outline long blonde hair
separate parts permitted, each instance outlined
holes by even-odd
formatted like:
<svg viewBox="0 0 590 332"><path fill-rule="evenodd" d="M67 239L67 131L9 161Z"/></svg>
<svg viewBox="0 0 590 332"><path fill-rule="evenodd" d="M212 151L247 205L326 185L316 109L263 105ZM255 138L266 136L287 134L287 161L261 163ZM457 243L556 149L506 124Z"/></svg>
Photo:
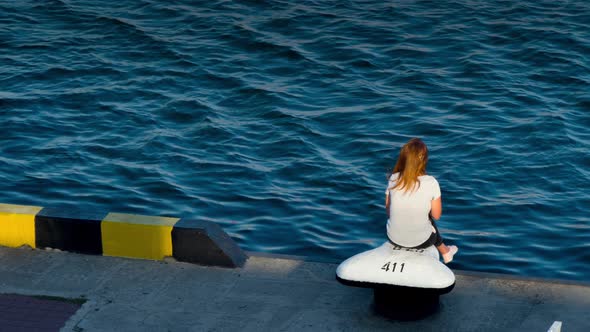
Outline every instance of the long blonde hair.
<svg viewBox="0 0 590 332"><path fill-rule="evenodd" d="M391 189L397 188L402 191L406 192L416 190L416 183L419 188L420 182L418 177L426 174L426 167L428 159L428 150L424 142L418 138L413 138L401 148L398 160L393 170L393 173L399 173L397 181L395 185Z"/></svg>

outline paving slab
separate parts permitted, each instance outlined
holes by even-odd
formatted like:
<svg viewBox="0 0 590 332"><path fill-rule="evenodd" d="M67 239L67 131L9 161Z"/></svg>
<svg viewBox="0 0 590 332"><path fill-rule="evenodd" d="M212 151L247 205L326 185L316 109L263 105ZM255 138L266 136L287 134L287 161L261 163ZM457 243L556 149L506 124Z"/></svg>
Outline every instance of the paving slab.
<svg viewBox="0 0 590 332"><path fill-rule="evenodd" d="M13 332L17 331L38 332L53 332L58 331L64 326L66 322L80 307L82 303L61 299L57 299L11 294L0 294L0 331L8 331Z"/></svg>
<svg viewBox="0 0 590 332"><path fill-rule="evenodd" d="M83 298L87 300L66 323L62 331L258 331L462 331L546 331L554 321L563 321L563 331L590 331L590 284L462 271L455 271L457 278L456 286L451 293L441 296L439 309L435 314L416 321L397 321L377 314L373 309L373 290L343 286L334 279L337 264L326 262L310 262L294 257L251 254L243 268L234 269L202 266L170 260L158 261L87 255L53 251L0 247L0 293L10 294L55 296L69 298Z"/></svg>

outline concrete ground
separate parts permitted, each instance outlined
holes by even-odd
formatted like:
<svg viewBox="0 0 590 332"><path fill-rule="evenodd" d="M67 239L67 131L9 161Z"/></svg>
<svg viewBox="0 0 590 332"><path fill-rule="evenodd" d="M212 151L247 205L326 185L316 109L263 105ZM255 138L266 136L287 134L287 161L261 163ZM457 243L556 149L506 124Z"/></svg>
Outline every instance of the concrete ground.
<svg viewBox="0 0 590 332"><path fill-rule="evenodd" d="M590 286L581 284L551 282L477 273L457 272L457 285L451 293L441 296L439 312L419 321L397 321L377 315L372 308L372 290L344 286L335 281L335 264L309 262L277 256L252 256L243 269L210 268L172 261L153 261L83 255L62 252L0 247L0 294L41 295L83 299L87 300L77 312L65 323L64 331L367 331L546 331L554 321L563 321L562 331L590 331Z"/></svg>

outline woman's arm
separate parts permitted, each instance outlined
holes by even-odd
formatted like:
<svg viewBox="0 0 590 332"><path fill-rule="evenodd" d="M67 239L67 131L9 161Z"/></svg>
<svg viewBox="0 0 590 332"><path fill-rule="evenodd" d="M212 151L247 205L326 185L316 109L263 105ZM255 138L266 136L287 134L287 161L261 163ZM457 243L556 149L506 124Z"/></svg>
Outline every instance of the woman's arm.
<svg viewBox="0 0 590 332"><path fill-rule="evenodd" d="M386 213L388 216L389 218L389 210L390 202L389 195L386 195L385 199L385 203Z"/></svg>
<svg viewBox="0 0 590 332"><path fill-rule="evenodd" d="M437 220L441 217L442 211L442 202L441 197L431 201L431 209L430 213L431 217L435 220Z"/></svg>

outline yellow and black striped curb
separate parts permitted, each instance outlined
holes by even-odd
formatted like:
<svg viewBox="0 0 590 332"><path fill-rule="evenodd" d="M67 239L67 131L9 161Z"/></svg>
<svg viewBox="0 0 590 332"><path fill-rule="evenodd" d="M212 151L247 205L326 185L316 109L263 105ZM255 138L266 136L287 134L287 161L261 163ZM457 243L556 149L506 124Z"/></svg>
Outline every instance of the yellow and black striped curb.
<svg viewBox="0 0 590 332"><path fill-rule="evenodd" d="M0 245L11 247L26 245L36 248L51 248L87 254L160 260L170 255L177 260L199 264L228 267L242 267L247 257L239 246L215 223L184 218L157 217L119 213L109 213L85 211L75 211L46 207L5 204L0 203Z"/></svg>

